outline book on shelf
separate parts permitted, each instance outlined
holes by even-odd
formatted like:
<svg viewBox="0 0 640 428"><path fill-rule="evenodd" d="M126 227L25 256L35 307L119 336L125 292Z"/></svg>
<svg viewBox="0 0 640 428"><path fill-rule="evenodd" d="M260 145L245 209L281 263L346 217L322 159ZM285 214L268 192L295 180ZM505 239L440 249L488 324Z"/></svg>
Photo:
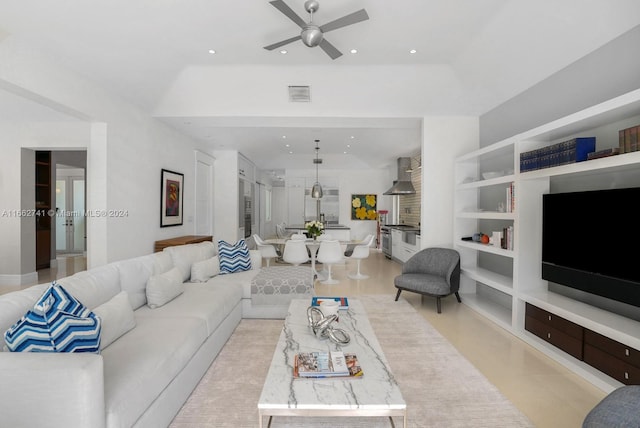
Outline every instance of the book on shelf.
<svg viewBox="0 0 640 428"><path fill-rule="evenodd" d="M352 353L344 353L340 351L326 352L320 350L315 352L307 352L297 353L294 358L294 378L344 378L361 377L363 373L356 355Z"/></svg>
<svg viewBox="0 0 640 428"><path fill-rule="evenodd" d="M640 125L627 128L618 131L619 135L619 153L628 153L640 150Z"/></svg>
<svg viewBox="0 0 640 428"><path fill-rule="evenodd" d="M348 309L349 305L347 297L325 297L313 296L312 298L311 305L316 307L320 305L320 303L324 300L332 300L340 302L339 310L340 309Z"/></svg>
<svg viewBox="0 0 640 428"><path fill-rule="evenodd" d="M605 149L594 152L588 154L588 160L596 159L610 156L617 155L621 152L620 151L619 147L617 147L613 148Z"/></svg>

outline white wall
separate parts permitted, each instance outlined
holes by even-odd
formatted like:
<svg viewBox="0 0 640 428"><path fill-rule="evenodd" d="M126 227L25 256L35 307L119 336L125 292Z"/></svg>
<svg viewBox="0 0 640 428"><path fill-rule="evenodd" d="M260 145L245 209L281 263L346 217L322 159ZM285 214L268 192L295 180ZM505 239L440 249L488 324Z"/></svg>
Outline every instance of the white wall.
<svg viewBox="0 0 640 428"><path fill-rule="evenodd" d="M422 248L438 246L453 248L453 226L454 188L453 183L455 158L478 148L479 123L477 117L425 117L423 123L422 172L421 243Z"/></svg>
<svg viewBox="0 0 640 428"><path fill-rule="evenodd" d="M0 183L0 194L8 195L1 203L8 208L19 207L20 199L16 186L20 181L19 168L21 147L50 149L87 148L87 209L100 210L126 210L126 217L88 218L88 267L152 252L155 240L193 233L194 179L193 150L200 147L194 141L141 112L135 107L107 93L81 76L76 75L49 61L44 56L8 37L0 46L0 86L73 117L75 122L48 124L26 123L2 133L3 155L0 160L3 171ZM160 228L160 172L162 168L184 173L185 187L183 226ZM14 251L20 248L21 238L11 231L0 245L0 275L17 273ZM15 221L2 222L0 232L12 228ZM0 124L1 128L12 127L7 124Z"/></svg>

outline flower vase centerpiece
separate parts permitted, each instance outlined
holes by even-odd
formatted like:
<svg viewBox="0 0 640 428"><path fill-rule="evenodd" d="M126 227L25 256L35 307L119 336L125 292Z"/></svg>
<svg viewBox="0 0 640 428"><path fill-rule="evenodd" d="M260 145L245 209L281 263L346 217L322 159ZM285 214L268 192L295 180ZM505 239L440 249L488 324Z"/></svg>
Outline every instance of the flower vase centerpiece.
<svg viewBox="0 0 640 428"><path fill-rule="evenodd" d="M323 223L322 223L318 221L311 221L306 223L305 224L305 228L309 237L315 240L319 236L323 233L324 227Z"/></svg>

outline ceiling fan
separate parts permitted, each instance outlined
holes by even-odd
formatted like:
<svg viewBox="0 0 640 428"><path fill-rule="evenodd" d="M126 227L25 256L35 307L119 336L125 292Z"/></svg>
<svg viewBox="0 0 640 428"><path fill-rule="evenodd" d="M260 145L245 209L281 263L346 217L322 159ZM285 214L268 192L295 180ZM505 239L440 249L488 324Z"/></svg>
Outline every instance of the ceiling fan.
<svg viewBox="0 0 640 428"><path fill-rule="evenodd" d="M298 15L282 0L269 1L271 4L295 23L302 29L300 35L263 47L267 50L272 50L301 39L306 46L310 47L314 47L318 46L334 60L343 54L324 38L324 33L331 31L369 19L369 17L365 9L357 11L320 26L313 23L313 15L319 8L319 3L313 0L309 0L304 3L305 10L311 15L308 24Z"/></svg>

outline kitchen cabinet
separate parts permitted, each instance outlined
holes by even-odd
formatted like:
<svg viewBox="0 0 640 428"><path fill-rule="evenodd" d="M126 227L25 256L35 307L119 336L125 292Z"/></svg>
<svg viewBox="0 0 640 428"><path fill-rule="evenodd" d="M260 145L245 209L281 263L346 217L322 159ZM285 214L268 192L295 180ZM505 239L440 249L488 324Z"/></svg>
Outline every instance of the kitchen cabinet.
<svg viewBox="0 0 640 428"><path fill-rule="evenodd" d="M621 344L626 349L640 349L640 321L606 310L560 292L541 276L542 230L542 195L554 191L567 182L583 183L584 190L592 190L596 183L616 182L621 187L626 184L630 187L636 186L633 174L640 164L640 151L542 169L520 171L520 159L522 154L577 137L596 136L596 150L618 147L618 131L640 123L640 90L635 90L471 152L455 159L453 245L461 254L461 276L460 293L462 302L608 393L619 386L623 380L638 381L640 373L614 361L607 361L590 333L585 333L584 348L579 346L580 337L574 334L575 327L564 328L569 323ZM512 250L462 239L479 232L490 234L504 227L512 227ZM498 208L506 206L507 189L512 189L514 195L512 212ZM547 321L536 316L534 306L541 310ZM584 351L584 362L579 359ZM576 357L568 358L567 353Z"/></svg>
<svg viewBox="0 0 640 428"><path fill-rule="evenodd" d="M285 185L286 185L287 207L287 224L304 224L305 194L305 178L293 178L287 178Z"/></svg>
<svg viewBox="0 0 640 428"><path fill-rule="evenodd" d="M409 232L398 229L391 229L392 241L392 258L399 262L404 263L420 250L420 244L419 237L414 230Z"/></svg>
<svg viewBox="0 0 640 428"><path fill-rule="evenodd" d="M391 229L391 253L392 259L400 260L401 253L402 233L399 229Z"/></svg>

